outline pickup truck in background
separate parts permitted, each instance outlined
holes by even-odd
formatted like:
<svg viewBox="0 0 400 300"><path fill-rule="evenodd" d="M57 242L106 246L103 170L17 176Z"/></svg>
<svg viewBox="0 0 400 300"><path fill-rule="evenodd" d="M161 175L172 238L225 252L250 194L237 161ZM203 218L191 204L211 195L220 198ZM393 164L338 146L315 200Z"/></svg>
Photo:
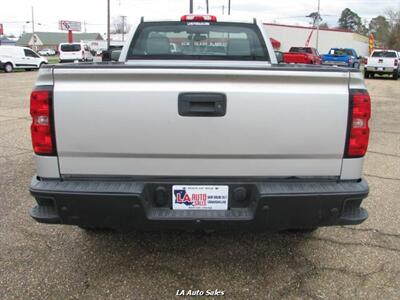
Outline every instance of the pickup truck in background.
<svg viewBox="0 0 400 300"><path fill-rule="evenodd" d="M203 15L186 15L176 19L141 19L133 28L117 62L63 64L47 66L40 70L30 101L32 143L37 171L30 184L30 192L38 203L29 213L36 221L44 223L77 225L83 228L146 229L264 229L276 230L293 229L314 229L320 226L359 224L367 219L367 211L359 205L368 194L368 185L361 174L369 138L370 99L361 73L353 69L322 66L278 64L268 35L261 22ZM171 51L171 42L177 47Z"/></svg>
<svg viewBox="0 0 400 300"><path fill-rule="evenodd" d="M285 63L310 64L321 64L321 58L317 50L317 49L310 47L291 47L287 53L284 53L283 59Z"/></svg>
<svg viewBox="0 0 400 300"><path fill-rule="evenodd" d="M397 80L399 76L399 70L400 58L398 52L391 50L374 50L369 58L366 59L365 64L365 69L364 74L365 78L373 78L375 74L380 75L390 75L395 80Z"/></svg>
<svg viewBox="0 0 400 300"><path fill-rule="evenodd" d="M348 48L333 48L328 52L330 53L322 55L322 64L327 65L333 65L346 67L359 69L360 68L361 58L354 49Z"/></svg>

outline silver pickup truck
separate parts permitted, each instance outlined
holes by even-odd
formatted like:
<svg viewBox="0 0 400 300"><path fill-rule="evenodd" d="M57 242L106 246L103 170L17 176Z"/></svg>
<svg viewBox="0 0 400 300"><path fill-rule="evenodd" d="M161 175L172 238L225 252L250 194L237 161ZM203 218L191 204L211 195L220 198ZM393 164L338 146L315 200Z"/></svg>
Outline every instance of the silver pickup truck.
<svg viewBox="0 0 400 300"><path fill-rule="evenodd" d="M368 184L362 177L362 168L369 138L370 98L359 70L338 67L299 65L278 65L270 40L261 23L254 20L241 21L210 16L187 15L174 20L148 20L144 17L136 25L117 62L63 64L46 66L40 70L35 87L31 95L32 139L37 172L30 185L30 191L38 204L29 213L36 221L44 223L77 225L83 228L148 229L268 229L273 230L296 229L312 229L321 226L359 224L368 218L367 211L359 206L368 193Z"/></svg>

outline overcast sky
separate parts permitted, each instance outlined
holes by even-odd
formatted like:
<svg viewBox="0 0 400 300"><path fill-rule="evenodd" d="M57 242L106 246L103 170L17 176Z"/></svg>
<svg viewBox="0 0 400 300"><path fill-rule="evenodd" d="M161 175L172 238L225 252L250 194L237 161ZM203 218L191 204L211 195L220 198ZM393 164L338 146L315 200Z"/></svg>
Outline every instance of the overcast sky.
<svg viewBox="0 0 400 300"><path fill-rule="evenodd" d="M5 34L14 34L19 35L24 29L30 33L32 29L31 24L25 22L31 20L31 7L34 6L35 18L35 23L41 23L35 25L35 31L58 31L58 20L68 20L86 22L86 31L106 33L106 0L70 0L66 1L46 0L1 0L0 21L4 26ZM232 15L256 17L269 22L274 22L283 24L308 25L309 21L305 15L317 10L318 0L232 0ZM143 15L146 16L179 15L187 13L189 9L189 0L111 0L111 16L115 17L122 14L128 16L128 22ZM342 10L347 7L358 13L364 19L370 19L385 12L386 8L400 8L400 0L321 0L321 15L330 26L335 26ZM211 14L221 14L223 5L227 6L228 0L209 0ZM195 12L205 13L205 0L194 0Z"/></svg>

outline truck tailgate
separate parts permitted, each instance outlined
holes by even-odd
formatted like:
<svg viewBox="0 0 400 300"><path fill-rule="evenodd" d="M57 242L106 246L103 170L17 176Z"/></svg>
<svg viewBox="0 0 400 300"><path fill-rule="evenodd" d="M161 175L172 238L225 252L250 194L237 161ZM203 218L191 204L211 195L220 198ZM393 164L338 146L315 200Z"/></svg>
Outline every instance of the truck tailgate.
<svg viewBox="0 0 400 300"><path fill-rule="evenodd" d="M60 171L63 175L140 176L325 176L339 176L345 145L349 100L349 73L343 72L264 70L239 70L167 68L154 69L148 68L54 68L54 111L56 140ZM185 92L221 93L226 95L226 115L217 117L180 116L178 112L178 95Z"/></svg>
<svg viewBox="0 0 400 300"><path fill-rule="evenodd" d="M386 57L385 58L381 57L369 57L368 60L368 66L378 67L387 68L392 68L396 66L395 63L396 58L392 58Z"/></svg>

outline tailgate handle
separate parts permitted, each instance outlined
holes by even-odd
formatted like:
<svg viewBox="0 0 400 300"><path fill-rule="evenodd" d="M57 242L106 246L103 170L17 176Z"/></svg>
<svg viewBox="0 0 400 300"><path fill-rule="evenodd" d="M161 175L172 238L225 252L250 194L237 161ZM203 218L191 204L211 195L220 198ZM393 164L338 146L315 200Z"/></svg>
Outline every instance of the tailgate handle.
<svg viewBox="0 0 400 300"><path fill-rule="evenodd" d="M221 93L181 93L178 97L178 112L180 116L186 116L209 117L218 117L225 116L226 112L226 95Z"/></svg>

